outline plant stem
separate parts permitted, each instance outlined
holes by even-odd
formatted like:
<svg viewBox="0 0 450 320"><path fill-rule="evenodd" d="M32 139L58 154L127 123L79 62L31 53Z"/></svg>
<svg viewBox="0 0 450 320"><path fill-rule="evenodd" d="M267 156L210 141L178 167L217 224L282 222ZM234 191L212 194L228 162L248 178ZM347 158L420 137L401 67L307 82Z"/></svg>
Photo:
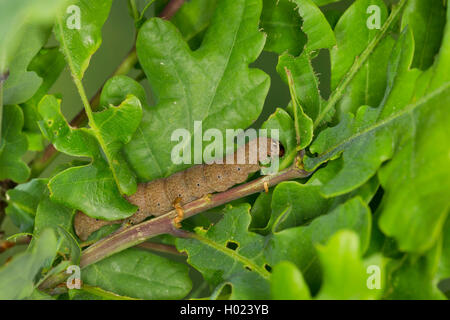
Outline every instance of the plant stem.
<svg viewBox="0 0 450 320"><path fill-rule="evenodd" d="M407 1L408 0L401 0L399 4L394 7L390 15L384 24L380 31L372 40L367 47L360 56L356 58L352 66L344 77L341 81L336 89L332 94L329 99L324 109L320 113L316 119L314 123L314 128L318 127L323 119L326 115L336 104L342 97L347 87L364 64L371 55L376 47L384 37L387 32L393 23L394 23L401 12Z"/></svg>
<svg viewBox="0 0 450 320"><path fill-rule="evenodd" d="M163 19L165 19L170 20L180 8L183 4L186 1L184 0L171 0L166 6L160 14L159 16Z"/></svg>
<svg viewBox="0 0 450 320"><path fill-rule="evenodd" d="M173 210L168 213L150 220L131 227L122 228L109 236L99 241L85 250L81 258L80 266L85 267L124 249L134 246L154 236L166 233L173 234L174 230L173 220L177 215L177 211ZM199 213L232 201L264 190L264 185L267 183L270 187L283 181L295 179L309 176L311 174L296 168L290 168L286 170L270 176L266 176L217 194L209 195L186 204L183 208L184 214L184 219L191 217Z"/></svg>
<svg viewBox="0 0 450 320"><path fill-rule="evenodd" d="M27 245L30 243L31 239L31 237L29 236L24 236L26 237L22 237L15 241L10 241L6 240L0 241L0 253L3 253L9 249L17 245Z"/></svg>
<svg viewBox="0 0 450 320"><path fill-rule="evenodd" d="M139 12L137 8L135 0L128 0L128 5L132 14L132 16L135 22L139 20Z"/></svg>
<svg viewBox="0 0 450 320"><path fill-rule="evenodd" d="M97 262L118 252L139 244L155 236L162 234L171 234L178 237L188 237L192 235L182 230L175 228L173 220L178 214L176 210L173 210L168 213L136 225L131 227L124 227L118 230L114 233L99 241L83 251L80 262L80 267L83 268ZM244 184L220 193L209 195L186 204L183 208L185 219L210 209L240 198L265 190L265 185L273 186L284 181L308 177L313 172L307 172L293 166L288 169L269 176L265 176ZM40 290L46 290L55 286L64 281L68 276L64 273L60 273L46 279L40 286Z"/></svg>
<svg viewBox="0 0 450 320"><path fill-rule="evenodd" d="M290 71L287 67L285 67L285 71L287 76L289 89L293 106L294 120L294 124L296 135L296 143L298 148L300 145L300 138L301 140L300 131L298 117L298 101L297 96L295 90L295 84L292 75Z"/></svg>
<svg viewBox="0 0 450 320"><path fill-rule="evenodd" d="M151 242L143 242L139 244L136 247L147 250L173 254L176 255L185 256L187 255L183 252L179 252L176 248L175 246L162 244L161 243Z"/></svg>

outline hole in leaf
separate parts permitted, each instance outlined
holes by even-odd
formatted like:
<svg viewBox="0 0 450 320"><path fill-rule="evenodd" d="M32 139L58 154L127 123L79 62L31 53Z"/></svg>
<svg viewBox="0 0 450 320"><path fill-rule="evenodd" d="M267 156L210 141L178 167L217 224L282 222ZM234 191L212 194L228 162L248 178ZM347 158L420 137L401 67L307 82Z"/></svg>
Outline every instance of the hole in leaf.
<svg viewBox="0 0 450 320"><path fill-rule="evenodd" d="M271 272L272 268L270 265L266 264L265 263L264 268L269 272Z"/></svg>
<svg viewBox="0 0 450 320"><path fill-rule="evenodd" d="M227 241L226 247L232 250L236 250L239 246L239 244L233 241L229 240L230 241Z"/></svg>

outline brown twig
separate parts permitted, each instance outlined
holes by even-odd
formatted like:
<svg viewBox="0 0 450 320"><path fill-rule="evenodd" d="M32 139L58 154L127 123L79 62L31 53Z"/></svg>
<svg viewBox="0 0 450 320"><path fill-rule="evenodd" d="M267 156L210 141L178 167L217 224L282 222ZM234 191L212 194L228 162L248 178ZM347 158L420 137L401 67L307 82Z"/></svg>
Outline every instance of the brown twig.
<svg viewBox="0 0 450 320"><path fill-rule="evenodd" d="M171 0L165 7L159 15L162 19L170 20L174 15L180 8L183 4L186 1L184 0Z"/></svg>
<svg viewBox="0 0 450 320"><path fill-rule="evenodd" d="M112 234L92 245L83 252L80 262L80 267L83 268L88 266L125 249L135 246L155 236L163 234L171 234L177 237L189 237L189 233L178 229L174 226L173 219L178 216L175 209L166 214L152 219L131 227L123 227ZM188 218L205 211L243 197L259 192L264 191L264 185L273 186L284 181L308 177L313 172L306 172L294 166L271 176L265 176L244 184L220 193L209 195L186 204L183 208L184 212L184 219ZM42 283L40 287L41 290L46 290L55 286L66 279L67 275L61 273L51 277Z"/></svg>
<svg viewBox="0 0 450 320"><path fill-rule="evenodd" d="M177 215L177 211L173 210L166 214L134 226L120 229L111 235L99 241L88 248L83 253L80 263L80 267L85 267L117 252L136 245L156 235L177 233L177 229L173 226L173 220ZM310 173L295 168L291 168L271 176L266 176L217 194L209 195L186 204L183 208L184 212L184 219L191 217L197 214L229 202L264 190L264 184L267 183L270 187L283 181L310 176Z"/></svg>
<svg viewBox="0 0 450 320"><path fill-rule="evenodd" d="M28 245L31 241L31 236L25 236L20 238L15 241L11 241L7 240L0 241L0 253L3 253L9 249L16 246L17 245Z"/></svg>
<svg viewBox="0 0 450 320"><path fill-rule="evenodd" d="M187 255L183 252L179 252L176 248L175 246L169 245L153 242L144 242L139 244L135 247L142 249L153 251L164 252L162 253L167 253L184 256Z"/></svg>

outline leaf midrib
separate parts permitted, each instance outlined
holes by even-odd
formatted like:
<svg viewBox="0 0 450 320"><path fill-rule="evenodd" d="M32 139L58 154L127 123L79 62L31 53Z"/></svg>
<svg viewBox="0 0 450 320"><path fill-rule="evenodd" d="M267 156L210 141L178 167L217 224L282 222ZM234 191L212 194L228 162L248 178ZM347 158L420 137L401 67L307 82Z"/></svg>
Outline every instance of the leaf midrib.
<svg viewBox="0 0 450 320"><path fill-rule="evenodd" d="M317 157L309 159L317 159L326 155L338 149L364 135L372 131L379 129L389 123L405 115L426 104L430 100L438 96L445 91L450 88L450 82L446 83L431 93L427 95L415 103L407 105L405 108L378 122L344 139L339 143L331 147L322 153ZM317 164L314 165L317 166Z"/></svg>
<svg viewBox="0 0 450 320"><path fill-rule="evenodd" d="M265 279L269 279L270 275L269 272L264 269L253 262L253 261L246 257L241 255L235 251L219 244L205 237L198 234L196 234L192 237L195 239L230 257L235 261L239 261L243 266L247 266L260 275Z"/></svg>

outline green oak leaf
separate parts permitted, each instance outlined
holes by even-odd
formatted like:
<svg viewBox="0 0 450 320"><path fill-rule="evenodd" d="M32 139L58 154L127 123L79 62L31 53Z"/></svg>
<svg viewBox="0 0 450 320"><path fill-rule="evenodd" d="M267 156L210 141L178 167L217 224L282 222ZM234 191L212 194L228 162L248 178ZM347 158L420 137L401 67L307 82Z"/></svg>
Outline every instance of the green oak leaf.
<svg viewBox="0 0 450 320"><path fill-rule="evenodd" d="M366 13L370 6L377 6L380 11L380 28L387 19L388 14L386 6L382 0L357 0L348 8L339 20L335 28L337 43L336 47L331 50L331 87L333 91L345 78L346 74L360 54L365 50L368 45L381 30L376 28L369 29L366 24L370 22L370 13ZM371 55L349 83L343 96L336 107L340 118L348 112L355 113L358 108L362 105L368 105L374 107L378 106L383 98L383 94L386 87L386 73L391 50L395 42L392 37L387 36L380 42Z"/></svg>
<svg viewBox="0 0 450 320"><path fill-rule="evenodd" d="M110 105L119 105L126 99L129 94L133 95L138 98L143 106L147 106L147 100L146 93L143 87L138 82L131 78L123 75L118 75L120 76L115 76L109 79L108 80L103 87L100 97L99 105L102 107L107 107Z"/></svg>
<svg viewBox="0 0 450 320"><path fill-rule="evenodd" d="M212 296L217 298L226 284L232 287L231 299L261 299L269 297L270 286L268 281L269 274L265 267L265 261L262 253L264 245L264 237L248 231L251 218L249 212L250 208L249 204L241 204L234 207L229 205L225 208L223 218L208 230L197 228L196 233L192 238L182 239L177 239L176 245L178 250L188 253L188 263L201 272L206 281L216 289Z"/></svg>
<svg viewBox="0 0 450 320"><path fill-rule="evenodd" d="M439 265L438 274L438 278L441 280L448 278L450 278L450 217L448 217L446 222L443 228L442 241L442 251Z"/></svg>
<svg viewBox="0 0 450 320"><path fill-rule="evenodd" d="M94 131L97 138L105 154L119 189L124 194L129 195L135 193L137 188L136 177L127 164L122 151L122 147L131 141L132 136L138 127L142 117L142 110L140 101L137 97L130 95L117 107L112 105L100 112L93 113L93 119L95 126L90 130Z"/></svg>
<svg viewBox="0 0 450 320"><path fill-rule="evenodd" d="M148 180L169 175L190 165L174 164L171 159L171 149L178 143L170 140L175 129L186 129L191 133L191 137L183 142L181 149L186 150L191 146L193 136L199 135L199 129L194 130L194 121L202 121L203 131L213 127L224 133L226 129L244 129L254 122L260 114L269 85L269 77L260 70L248 68L248 64L254 61L262 50L264 43L264 35L258 31L258 22L261 9L261 0L226 0L220 2L200 48L192 52L177 30L171 23L158 18L152 18L143 25L139 32L136 45L139 61L148 79L155 97L158 102L156 106L145 110L141 124L133 139L125 148L127 156L139 179Z"/></svg>
<svg viewBox="0 0 450 320"><path fill-rule="evenodd" d="M294 181L289 181L283 182L276 186L273 192L271 204L271 217L264 231L275 233L288 228L303 225L317 217L327 213L348 200L356 196L360 196L363 201L368 204L379 187L379 183L376 177L370 180L365 184L352 192L337 197L327 198L322 192L323 186L342 168L342 161L338 160L330 162L325 168L318 171L304 184Z"/></svg>
<svg viewBox="0 0 450 320"><path fill-rule="evenodd" d="M109 291L107 291L98 287L91 286L84 284L83 285L82 289L70 289L68 293L70 300L137 300L137 299L125 296L119 295Z"/></svg>
<svg viewBox="0 0 450 320"><path fill-rule="evenodd" d="M288 83L292 98L297 105L290 105L296 108L291 108L291 113L295 115L293 110L297 109L297 120L299 129L300 141L299 147L303 149L309 145L313 136L313 122L319 113L321 108L322 100L319 90L319 82L311 63L313 56L321 49L334 47L336 40L333 31L325 17L317 6L311 0L306 1L294 1L297 5L297 10L303 21L302 29L308 38L303 51L297 58L287 53L280 56L277 67L277 71L284 81ZM291 76L286 76L288 71Z"/></svg>
<svg viewBox="0 0 450 320"><path fill-rule="evenodd" d="M9 72L9 76L3 87L3 104L7 105L23 103L32 97L41 85L42 79L32 70L28 70L29 63L46 42L49 34L51 30L51 26L55 15L63 10L68 2L68 0L29 0L15 1L1 0L0 5L0 74Z"/></svg>
<svg viewBox="0 0 450 320"><path fill-rule="evenodd" d="M438 290L436 275L442 250L441 243L437 243L433 248L423 255L409 254L404 255L401 259L390 261L386 267L389 279L389 285L383 297L384 299L401 300L440 300L445 299L444 294Z"/></svg>
<svg viewBox="0 0 450 320"><path fill-rule="evenodd" d="M368 263L361 259L360 242L358 235L354 231L342 230L333 235L326 244L317 244L316 249L321 265L323 275L322 284L319 293L315 298L321 300L370 300L379 298L382 293L382 289L381 278L384 273L384 266L381 260L381 256L375 258L371 258ZM369 279L367 264L374 268L375 266L380 277L379 281L380 288L372 288L368 287Z"/></svg>
<svg viewBox="0 0 450 320"><path fill-rule="evenodd" d="M185 2L170 20L177 28L193 50L199 47L203 38L205 31L210 24L215 10L217 6L218 0L190 0L192 1Z"/></svg>
<svg viewBox="0 0 450 320"><path fill-rule="evenodd" d="M354 230L359 236L361 240L361 253L367 249L369 243L371 226L371 218L370 209L358 196L342 204L327 214L314 219L309 225L286 229L270 236L265 247L264 253L270 265L275 265L282 261L287 260L291 261L299 268L310 287L311 291L314 292L319 288L321 276L317 253L315 249L315 245L320 244L325 244L331 236L339 230L344 229Z"/></svg>
<svg viewBox="0 0 450 320"><path fill-rule="evenodd" d="M23 103L32 97L42 84L42 79L33 71L28 71L28 67L34 56L38 53L42 46L46 43L51 30L47 27L33 26L26 26L26 31L27 36L20 45L15 56L7 67L9 71L9 75L3 86L3 104L7 105Z"/></svg>
<svg viewBox="0 0 450 320"><path fill-rule="evenodd" d="M112 0L93 1L87 0L74 1L74 5L79 8L79 17L76 11L72 11L66 12L62 15L57 16L54 30L55 36L59 42L61 49L65 56L72 73L77 79L81 80L89 64L91 56L95 53L101 44L102 39L101 32L102 27L108 17L112 2ZM80 24L78 29L75 23L69 29L69 20L80 18Z"/></svg>
<svg viewBox="0 0 450 320"><path fill-rule="evenodd" d="M24 103L20 105L24 114L24 125L23 132L27 135L29 150L40 151L43 149L43 138L40 130L38 124L40 118L37 108L39 102L52 86L59 77L65 66L64 56L59 52L59 48L55 47L51 48L41 49L38 54L34 57L27 70L33 71L42 79L42 83L36 93L28 100Z"/></svg>
<svg viewBox="0 0 450 320"><path fill-rule="evenodd" d="M35 289L30 296L26 297L26 300L55 300L57 299L49 294L48 294L37 289Z"/></svg>
<svg viewBox="0 0 450 320"><path fill-rule="evenodd" d="M402 29L407 26L412 30L414 36L415 48L414 60L411 66L424 70L433 64L435 56L438 53L442 38L445 24L445 3L442 1L410 0L406 4L402 18L401 25Z"/></svg>
<svg viewBox="0 0 450 320"><path fill-rule="evenodd" d="M36 281L40 276L42 268L52 262L56 254L57 246L57 239L53 231L49 229L42 232L38 239L35 241L34 245L29 247L27 251L14 257L10 263L0 269L0 299L4 300L23 299L32 295L36 285Z"/></svg>
<svg viewBox="0 0 450 320"><path fill-rule="evenodd" d="M321 102L321 98L319 90L319 81L311 64L311 59L308 54L304 53L297 57L294 57L288 54L284 54L279 57L277 68L278 73L287 84L288 80L286 76L286 69L290 71L293 79L295 92L300 104L301 108L300 112L304 112L308 118L315 119L320 111Z"/></svg>
<svg viewBox="0 0 450 320"><path fill-rule="evenodd" d="M340 173L331 183L340 184L337 186L331 186L324 191L330 196L338 191L342 193L350 191L356 186L362 183L375 173L381 162L390 158L392 154L391 132L380 132L374 129L378 128L383 122L379 114L383 113L384 118L409 102L412 97L414 84L419 74L416 70L410 70L409 67L412 60L413 48L413 40L411 32L406 30L402 35L393 51L388 81L387 94L383 101L383 106L376 109L365 106L360 107L355 116L349 113L344 115L339 123L334 127L324 130L315 140L309 149L313 153L319 153L319 157L313 158L307 156L304 161L306 170L312 170L328 159L335 159L344 151L344 161L349 164L344 167L345 171ZM369 141L378 141L372 148L368 148ZM360 170L353 170L356 165L360 166ZM347 174L351 169L354 175L350 178L351 174ZM400 87L394 86L398 83ZM361 175L356 178L356 174Z"/></svg>
<svg viewBox="0 0 450 320"><path fill-rule="evenodd" d="M398 147L398 151L390 162L381 168L379 175L380 182L385 192L383 200L383 210L379 223L381 230L389 236L396 238L401 250L408 251L423 252L431 247L436 241L443 227L450 206L447 196L450 191L450 169L448 165L448 155L450 151L450 134L447 129L450 119L450 115L445 106L450 104L450 81L441 93L430 99L426 99L417 109L409 112L398 125L412 129L402 132L401 142ZM418 136L418 132L425 135Z"/></svg>
<svg viewBox="0 0 450 320"><path fill-rule="evenodd" d="M26 183L20 184L13 189L8 190L6 194L8 206L5 211L6 213L20 230L20 232L24 232L31 233L33 229L37 208L41 200L45 195L47 191L47 187L48 179L34 179Z"/></svg>
<svg viewBox="0 0 450 320"><path fill-rule="evenodd" d="M314 3L319 6L324 6L324 5L336 2L338 2L341 0L313 0Z"/></svg>
<svg viewBox="0 0 450 320"><path fill-rule="evenodd" d="M19 106L15 105L11 105L3 107L3 112L0 143L0 180L6 179L10 179L16 182L25 182L28 178L30 171L29 167L21 160L22 156L26 153L28 145L26 136L22 131L24 119L23 113Z"/></svg>
<svg viewBox="0 0 450 320"><path fill-rule="evenodd" d="M270 136L271 130L278 130L278 139L284 149L284 154L279 160L279 170L284 169L291 164L294 158L297 153L296 143L296 139L294 126L294 122L290 115L283 109L277 108L275 112L269 116L267 120L262 124L261 129L267 129Z"/></svg>
<svg viewBox="0 0 450 320"><path fill-rule="evenodd" d="M43 119L39 123L42 132L53 144L57 150L73 156L92 158L92 163L82 166L72 167L57 174L50 179L49 184L51 199L73 208L80 210L92 217L113 220L125 218L135 212L136 208L122 197L118 188L111 168L115 166L110 166L101 153L98 141L90 129L83 128L79 129L71 128L61 113L60 106L60 101L53 96L44 96L39 105L39 111ZM140 103L136 97L131 96L118 107L112 106L104 111L111 116L111 125L116 125L125 121L119 113L119 120L116 124L117 111L107 111L122 106L133 108L133 105L140 108ZM111 140L110 134L114 135L116 132L104 133L103 139L109 142L108 147L117 141ZM120 155L120 150L116 149L118 145L113 145L109 151L113 154ZM100 122L104 121L103 117Z"/></svg>
<svg viewBox="0 0 450 320"><path fill-rule="evenodd" d="M305 52L310 53L325 48L332 48L336 43L336 38L328 22L320 9L316 6L312 0L292 0L297 6L298 11L303 20L302 30L307 36L307 42L305 45Z"/></svg>
<svg viewBox="0 0 450 320"><path fill-rule="evenodd" d="M335 127L324 130L309 149L320 154L318 158L305 158L305 167L309 170L315 167L325 159L332 159L342 155L344 162L343 169L323 189L328 196L349 192L375 174L383 162L392 158L379 172L379 178L385 192L383 211L379 222L382 232L397 240L401 250L423 252L434 244L443 226L449 205L445 195L450 191L447 181L450 174L447 156L450 149L448 131L445 129L449 120L445 107L449 98L450 86L448 73L439 70L449 64L449 58L445 54L450 42L450 29L448 26L441 53L432 70L421 75L419 70L409 68L413 59L414 47L412 33L406 29L400 37L390 59L387 90L381 106L377 108L361 107L354 118L349 114ZM424 84L427 90L420 90ZM438 184L435 179L444 182Z"/></svg>
<svg viewBox="0 0 450 320"><path fill-rule="evenodd" d="M268 193L264 192L259 194L252 206L250 213L251 213L251 222L249 230L259 232L266 227L269 220L271 216L271 211L267 209L270 208L271 203L272 199L272 195L273 189L269 189Z"/></svg>
<svg viewBox="0 0 450 320"><path fill-rule="evenodd" d="M82 270L82 282L122 296L144 299L181 299L187 295L192 288L192 284L188 274L188 267L185 265L142 250L132 248L120 252L101 261L87 267Z"/></svg>
<svg viewBox="0 0 450 320"><path fill-rule="evenodd" d="M78 264L81 253L81 249L76 241L72 226L72 222L75 210L69 208L51 201L47 193L41 200L37 208L33 236L38 237L47 229L50 228L54 230L59 239L58 252L66 258L65 260L69 260L74 264Z"/></svg>
<svg viewBox="0 0 450 320"><path fill-rule="evenodd" d="M4 72L8 67L15 55L21 43L29 41L34 41L27 32L27 29L30 25L38 28L52 25L55 14L63 10L68 2L67 0L34 0L14 1L2 0L0 3L0 42L2 46L0 49L0 72Z"/></svg>
<svg viewBox="0 0 450 320"><path fill-rule="evenodd" d="M295 8L296 4L290 0L280 0L276 1L272 0L263 0L263 10L261 16L260 26L267 35L267 41L264 50L274 52L280 54L287 52L293 55L297 55L300 54L306 41L305 34L301 31L302 21Z"/></svg>
<svg viewBox="0 0 450 320"><path fill-rule="evenodd" d="M277 300L311 300L309 289L301 273L296 266L292 263L288 261L282 261L273 268L271 276L271 295L272 299Z"/></svg>

